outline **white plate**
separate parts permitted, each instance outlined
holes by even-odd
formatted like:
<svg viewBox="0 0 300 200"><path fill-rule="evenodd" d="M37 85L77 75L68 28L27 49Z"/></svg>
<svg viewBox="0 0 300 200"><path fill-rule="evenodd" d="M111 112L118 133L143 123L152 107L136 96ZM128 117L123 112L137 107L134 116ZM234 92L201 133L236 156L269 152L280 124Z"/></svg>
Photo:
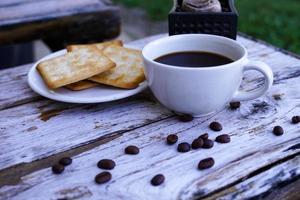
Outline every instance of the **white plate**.
<svg viewBox="0 0 300 200"><path fill-rule="evenodd" d="M72 91L65 88L61 88L54 90L50 90L45 84L42 78L38 72L36 68L37 64L42 61L62 55L66 53L66 50L60 50L49 55L40 60L33 65L28 74L28 82L33 91L47 98L58 101L72 103L95 103L106 102L120 99L128 97L136 94L144 90L147 86L146 81L142 82L137 88L129 90L125 89L120 89L112 87L101 85L88 89L80 91Z"/></svg>

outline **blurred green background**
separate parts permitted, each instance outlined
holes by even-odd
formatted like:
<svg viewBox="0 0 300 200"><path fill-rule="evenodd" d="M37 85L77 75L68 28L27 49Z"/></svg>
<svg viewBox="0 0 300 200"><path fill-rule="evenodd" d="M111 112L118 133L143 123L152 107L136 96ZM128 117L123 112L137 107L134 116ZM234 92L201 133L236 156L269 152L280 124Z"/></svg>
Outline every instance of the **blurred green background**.
<svg viewBox="0 0 300 200"><path fill-rule="evenodd" d="M255 37L266 41L277 46L291 51L300 54L300 0L235 0L235 4L239 14L239 31L243 32ZM120 3L129 7L139 7L145 9L152 20L166 20L168 13L172 6L174 0L146 0L148 1L140 0L113 0L117 3Z"/></svg>

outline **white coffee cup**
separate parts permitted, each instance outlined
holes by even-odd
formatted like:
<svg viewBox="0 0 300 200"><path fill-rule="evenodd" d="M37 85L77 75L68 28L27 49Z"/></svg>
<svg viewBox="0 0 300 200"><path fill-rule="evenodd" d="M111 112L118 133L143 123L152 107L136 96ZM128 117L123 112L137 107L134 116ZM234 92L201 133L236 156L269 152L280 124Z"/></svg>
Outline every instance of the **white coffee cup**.
<svg viewBox="0 0 300 200"><path fill-rule="evenodd" d="M273 73L269 66L262 62L258 61L249 61L247 51L241 44L234 40L219 36L203 34L185 34L167 37L151 42L145 46L142 52L144 60L146 78L149 86L157 99L165 106L175 112L189 114L196 116L202 116L212 113L221 109L230 101L238 101L251 100L262 96L271 86L273 82ZM178 52L185 52L188 51L202 51L216 53L228 57L234 61L228 64L211 67L184 67L168 65L153 61L157 58L167 54ZM263 74L265 80L263 85L252 91L245 92L239 90L243 75L243 72L248 70L256 70Z"/></svg>

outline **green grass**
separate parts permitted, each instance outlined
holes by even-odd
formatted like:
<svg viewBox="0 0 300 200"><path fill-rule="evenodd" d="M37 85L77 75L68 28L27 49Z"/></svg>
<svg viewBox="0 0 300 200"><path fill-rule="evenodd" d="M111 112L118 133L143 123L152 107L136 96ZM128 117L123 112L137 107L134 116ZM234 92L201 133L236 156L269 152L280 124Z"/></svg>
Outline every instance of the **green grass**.
<svg viewBox="0 0 300 200"><path fill-rule="evenodd" d="M173 0L113 0L114 2L119 3L120 3L129 7L140 7L146 10L149 15L151 19L156 20L162 20L167 19L168 12L171 10L173 2Z"/></svg>
<svg viewBox="0 0 300 200"><path fill-rule="evenodd" d="M294 52L300 54L300 0L236 0L236 7L239 13L239 31L246 33L255 37L266 41L277 46ZM130 7L140 7L146 10L152 20L162 20L166 19L169 11L171 9L173 0L146 0L148 1L140 0L114 0L115 2L123 4Z"/></svg>
<svg viewBox="0 0 300 200"><path fill-rule="evenodd" d="M282 48L287 49L296 53L300 54L300 0L239 0L236 3L239 14L239 30L248 34L266 41Z"/></svg>

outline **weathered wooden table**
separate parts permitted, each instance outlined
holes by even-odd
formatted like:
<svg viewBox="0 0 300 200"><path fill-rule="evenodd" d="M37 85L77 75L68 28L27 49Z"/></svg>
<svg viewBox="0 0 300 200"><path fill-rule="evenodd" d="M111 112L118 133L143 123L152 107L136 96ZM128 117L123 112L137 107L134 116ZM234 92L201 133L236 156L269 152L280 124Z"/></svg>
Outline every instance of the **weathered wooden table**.
<svg viewBox="0 0 300 200"><path fill-rule="evenodd" d="M123 100L108 103L88 105L69 104L56 102L43 98L31 91L26 82L26 74L31 64L6 70L0 72L0 199L194 199L198 198L213 199L239 199L263 197L267 199L300 199L300 124L291 124L291 117L300 113L300 58L281 51L271 46L239 36L238 40L249 49L250 58L264 61L272 67L275 77L274 86L266 95L256 100L243 102L240 109L234 111L226 108L211 116L197 119L187 123L179 122L172 112L167 110L154 100L149 91ZM233 142L226 144L217 144L211 149L192 150L186 153L178 153L175 146L165 145L165 137L171 133L177 134L180 141L190 142L205 131L213 138L220 134L209 130L207 125L214 120L220 121L224 126L222 133L230 133ZM94 184L94 176L101 171L95 164L102 158L110 158L116 160L117 166L112 172L113 178L108 184L100 185ZM65 154L73 157L73 163L61 175L54 175L49 167ZM217 164L212 168L200 172L197 168L197 162L211 155ZM149 180L157 173L163 173L166 177L165 183L157 187L150 186ZM141 147L140 154L134 156L124 155L124 147L132 144ZM243 81L252 88L261 83L262 79L256 78L249 72ZM284 136L274 136L271 129L276 125L284 126L285 132ZM162 36L160 35L133 42L140 49L149 41Z"/></svg>

